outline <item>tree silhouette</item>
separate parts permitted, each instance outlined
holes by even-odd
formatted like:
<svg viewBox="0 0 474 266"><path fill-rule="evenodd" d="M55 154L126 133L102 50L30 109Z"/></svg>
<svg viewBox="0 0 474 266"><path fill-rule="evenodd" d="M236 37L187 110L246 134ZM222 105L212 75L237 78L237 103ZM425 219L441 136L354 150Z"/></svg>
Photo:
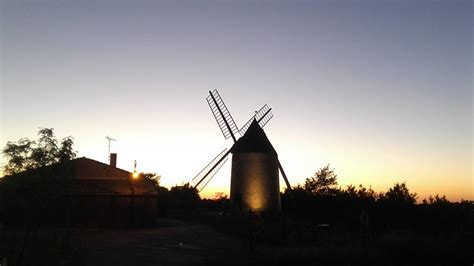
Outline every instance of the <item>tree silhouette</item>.
<svg viewBox="0 0 474 266"><path fill-rule="evenodd" d="M315 195L332 195L336 192L338 183L337 182L337 176L334 171L334 169L330 169L330 165L329 164L319 170L311 177L306 179L304 186L305 190Z"/></svg>
<svg viewBox="0 0 474 266"><path fill-rule="evenodd" d="M219 201L228 199L228 195L223 192L215 192L214 199L214 200Z"/></svg>
<svg viewBox="0 0 474 266"><path fill-rule="evenodd" d="M428 199L424 199L423 198L422 203L426 205L426 204L435 205L442 205L449 204L449 201L447 200L445 195L441 196L441 198L438 194L434 197L430 195Z"/></svg>
<svg viewBox="0 0 474 266"><path fill-rule="evenodd" d="M59 162L63 162L71 160L75 158L76 154L73 148L74 143L74 139L71 135L67 137L63 138L60 144L60 147L58 151L58 156Z"/></svg>
<svg viewBox="0 0 474 266"><path fill-rule="evenodd" d="M3 170L5 175L9 175L20 172L27 169L31 168L31 159L32 145L35 143L26 138L21 138L18 142L14 142L8 141L6 145L2 150L3 157L7 158L7 162Z"/></svg>
<svg viewBox="0 0 474 266"><path fill-rule="evenodd" d="M2 150L3 157L7 158L7 162L3 169L4 175L11 175L25 170L39 168L59 162L67 161L75 158L76 154L74 150L73 151L74 140L71 136L65 137L61 142L59 147L52 128L40 128L38 132L38 140L36 141L29 140L28 138L22 138L16 142L8 141L6 145Z"/></svg>
<svg viewBox="0 0 474 266"><path fill-rule="evenodd" d="M33 148L31 155L33 163L33 168L37 168L52 164L58 162L58 147L53 130L53 128L40 128L38 134L39 138L36 143L36 147Z"/></svg>
<svg viewBox="0 0 474 266"><path fill-rule="evenodd" d="M147 179L153 182L156 187L159 187L160 185L160 183L161 175L160 175L156 173L148 172L146 173L141 173L141 176L146 179Z"/></svg>
<svg viewBox="0 0 474 266"><path fill-rule="evenodd" d="M416 203L417 194L415 193L410 193L410 192L405 182L401 183L397 183L384 194L381 197L381 199L390 202L400 204L412 204Z"/></svg>
<svg viewBox="0 0 474 266"><path fill-rule="evenodd" d="M195 188L188 183L183 184L185 185L178 186L174 186L170 189L169 194L169 198L173 207L176 209L189 210L195 209L200 200L200 197L196 188Z"/></svg>

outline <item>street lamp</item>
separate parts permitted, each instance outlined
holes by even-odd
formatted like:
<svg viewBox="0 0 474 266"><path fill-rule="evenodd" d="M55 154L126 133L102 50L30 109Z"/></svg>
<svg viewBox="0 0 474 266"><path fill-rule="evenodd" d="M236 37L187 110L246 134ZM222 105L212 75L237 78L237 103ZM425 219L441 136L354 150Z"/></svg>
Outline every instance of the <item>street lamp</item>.
<svg viewBox="0 0 474 266"><path fill-rule="evenodd" d="M132 175L133 178L136 179L139 177L139 173L135 170Z"/></svg>
<svg viewBox="0 0 474 266"><path fill-rule="evenodd" d="M131 177L132 177L130 181L130 179L128 180L131 192L130 211L130 226L134 226L135 224L135 207L134 209L135 202L134 204L135 198L135 185L133 180L138 178L140 174L139 173L137 170L137 162L135 159L134 164L134 170Z"/></svg>
<svg viewBox="0 0 474 266"><path fill-rule="evenodd" d="M137 170L137 162L135 159L134 164L134 171L132 175L133 178L136 179L139 177L139 174Z"/></svg>

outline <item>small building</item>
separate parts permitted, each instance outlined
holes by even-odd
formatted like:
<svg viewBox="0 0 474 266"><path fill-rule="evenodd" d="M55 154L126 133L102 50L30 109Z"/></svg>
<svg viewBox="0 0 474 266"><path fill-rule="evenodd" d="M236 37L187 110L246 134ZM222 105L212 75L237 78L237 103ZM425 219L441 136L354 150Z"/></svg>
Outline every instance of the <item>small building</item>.
<svg viewBox="0 0 474 266"><path fill-rule="evenodd" d="M116 167L116 154L111 154L111 164L106 164L83 157L66 162L55 164L38 169L23 172L15 175L22 176L29 176L36 185L31 185L32 181L27 185L16 186L15 191L19 188L26 187L25 198L33 195L41 195L37 200L42 202L36 207L30 205L36 205L35 200L29 200L27 204L23 209L27 212L37 213L34 220L40 220L40 223L51 223L94 226L147 226L153 224L157 213L158 193L154 182L141 176L134 178L131 173ZM17 216L19 211L9 208L14 220L23 218Z"/></svg>
<svg viewBox="0 0 474 266"><path fill-rule="evenodd" d="M156 216L157 210L157 192L156 187L151 180L145 179L140 176L134 178L130 172L115 167L116 158L116 154L111 154L111 165L104 164L97 161L86 158L79 158L71 161L71 176L69 185L65 196L69 197L71 210L71 220L73 223L86 224L113 225L122 226L131 225L140 226L152 224Z"/></svg>

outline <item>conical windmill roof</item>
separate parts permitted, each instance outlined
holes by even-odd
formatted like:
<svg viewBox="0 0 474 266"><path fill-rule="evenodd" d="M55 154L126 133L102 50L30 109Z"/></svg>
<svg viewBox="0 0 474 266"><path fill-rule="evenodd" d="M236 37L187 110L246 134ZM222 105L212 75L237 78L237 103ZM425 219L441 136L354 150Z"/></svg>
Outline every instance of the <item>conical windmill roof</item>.
<svg viewBox="0 0 474 266"><path fill-rule="evenodd" d="M248 153L252 152L259 153L273 154L276 156L278 155L267 137L265 133L256 120L254 119L244 135L233 145L230 151L234 154L237 153Z"/></svg>

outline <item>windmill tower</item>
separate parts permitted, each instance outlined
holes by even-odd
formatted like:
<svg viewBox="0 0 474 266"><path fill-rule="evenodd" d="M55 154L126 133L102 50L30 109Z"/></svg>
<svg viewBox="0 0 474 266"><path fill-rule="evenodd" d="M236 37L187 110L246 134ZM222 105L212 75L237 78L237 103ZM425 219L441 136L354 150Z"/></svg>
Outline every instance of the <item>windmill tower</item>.
<svg viewBox="0 0 474 266"><path fill-rule="evenodd" d="M232 138L234 142L233 146L229 149L225 149L220 153L200 172L193 178L192 182L195 188L200 191L207 185L212 178L228 159L228 155L232 152L231 180L230 199L233 212L240 212L250 210L258 212L262 212L277 213L281 211L281 207L279 187L279 171L281 172L287 187L292 189L278 159L278 155L262 128L273 116L269 107L265 105L242 127L238 129L230 113L216 89L208 94L210 94L206 99L213 114L223 134L225 139ZM237 139L238 134L242 137Z"/></svg>

